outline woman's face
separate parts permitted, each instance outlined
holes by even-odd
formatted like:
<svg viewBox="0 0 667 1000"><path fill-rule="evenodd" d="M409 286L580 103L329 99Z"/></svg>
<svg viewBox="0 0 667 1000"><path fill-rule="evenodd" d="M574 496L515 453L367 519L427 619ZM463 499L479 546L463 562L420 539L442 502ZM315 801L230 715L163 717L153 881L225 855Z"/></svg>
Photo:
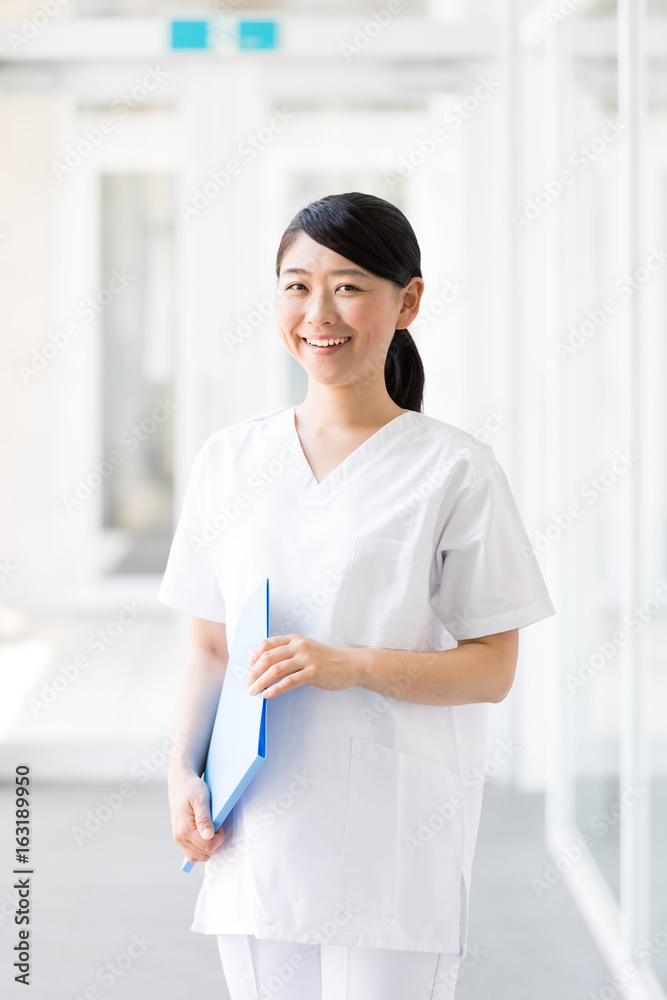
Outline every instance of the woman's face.
<svg viewBox="0 0 667 1000"><path fill-rule="evenodd" d="M286 252L281 263L277 300L277 325L282 342L310 376L323 383L337 385L357 379L362 372L365 379L384 378L384 360L395 330L405 328L416 317L424 285L422 278L414 277L404 289L398 289L392 282L371 274L335 252L319 244L301 231ZM343 340L335 346L316 346L316 341Z"/></svg>

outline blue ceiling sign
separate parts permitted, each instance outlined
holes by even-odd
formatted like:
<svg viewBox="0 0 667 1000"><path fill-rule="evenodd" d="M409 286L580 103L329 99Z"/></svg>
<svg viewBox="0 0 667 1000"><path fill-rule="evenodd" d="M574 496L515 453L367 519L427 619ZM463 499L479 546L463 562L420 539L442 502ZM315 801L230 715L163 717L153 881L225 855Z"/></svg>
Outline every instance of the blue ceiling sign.
<svg viewBox="0 0 667 1000"><path fill-rule="evenodd" d="M171 21L171 45L172 49L206 49L208 46L208 21Z"/></svg>
<svg viewBox="0 0 667 1000"><path fill-rule="evenodd" d="M273 49L277 47L277 22L273 21L239 21L239 47L243 49Z"/></svg>
<svg viewBox="0 0 667 1000"><path fill-rule="evenodd" d="M221 22L201 20L175 20L171 22L171 48L182 50L219 50L224 47L227 51L276 49L278 44L278 23L274 21L225 19Z"/></svg>

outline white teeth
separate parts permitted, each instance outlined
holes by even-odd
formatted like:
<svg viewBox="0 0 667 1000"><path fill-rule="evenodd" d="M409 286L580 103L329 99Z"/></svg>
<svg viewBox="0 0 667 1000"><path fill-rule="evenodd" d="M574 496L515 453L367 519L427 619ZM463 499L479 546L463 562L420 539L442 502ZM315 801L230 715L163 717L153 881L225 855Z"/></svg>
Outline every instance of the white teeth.
<svg viewBox="0 0 667 1000"><path fill-rule="evenodd" d="M308 343L314 346L318 346L322 347L327 346L332 346L336 344L347 342L351 337L345 337L347 338L342 338L323 340L311 340L306 338Z"/></svg>

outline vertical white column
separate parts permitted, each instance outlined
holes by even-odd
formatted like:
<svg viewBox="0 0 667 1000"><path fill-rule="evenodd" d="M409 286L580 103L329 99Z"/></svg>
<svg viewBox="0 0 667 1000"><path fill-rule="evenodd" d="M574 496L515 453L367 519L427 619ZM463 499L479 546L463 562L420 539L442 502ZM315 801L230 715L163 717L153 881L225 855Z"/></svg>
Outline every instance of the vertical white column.
<svg viewBox="0 0 667 1000"><path fill-rule="evenodd" d="M522 432L525 425L526 401L520 271L520 234L511 219L513 211L517 211L522 192L521 137L522 106L520 87L521 52L518 42L518 0L505 0L505 28L503 38L503 67L505 126L505 227L502 235L505 245L505 278L507 293L505 298L506 328L505 344L510 363L507 367L507 392L510 416L510 461L507 472L521 501L526 497L525 456L525 438ZM543 761L535 743L540 738L532 724L534 716L530 706L531 684L524 671L519 669L515 685L517 690L510 707L511 715L509 722L514 738L524 751L516 760L514 779L520 789L533 789L538 783ZM521 641L519 668L526 659L526 644Z"/></svg>
<svg viewBox="0 0 667 1000"><path fill-rule="evenodd" d="M642 148L644 136L645 84L646 60L644 42L645 0L618 0L618 98L619 120L627 126L620 140L619 229L620 273L632 272L640 264L642 251ZM641 488L644 464L647 460L642 451L643 438L641 422L643 293L640 286L634 291L620 320L621 352L622 422L628 449L639 460L629 471L624 484L622 520L618 542L621 554L620 601L622 610L634 607L642 601L642 521ZM620 834L620 893L621 915L628 953L648 931L649 794L644 794L622 816ZM647 749L643 721L643 634L641 630L631 633L629 642L620 649L621 703L621 789L632 783L648 789Z"/></svg>
<svg viewBox="0 0 667 1000"><path fill-rule="evenodd" d="M545 289L543 318L548 355L551 401L545 449L551 458L550 499L559 511L566 510L572 497L576 495L576 416L572 366L564 366L555 353L555 344L560 338L568 308L568 191L544 214ZM550 708L548 723L546 821L547 842L555 852L561 849L564 831L574 829L576 768L571 699L566 698L563 665L576 661L576 605L577 557L573 537L564 532L558 541L557 591L552 595L559 614L558 634L554 636L556 655L552 655L546 695ZM545 31L544 177L550 179L557 177L570 147L566 130L572 117L571 62L572 26L567 22Z"/></svg>
<svg viewBox="0 0 667 1000"><path fill-rule="evenodd" d="M508 290L506 299L507 345L512 361L508 369L509 381L508 390L512 402L513 420L511 471L513 479L522 493L525 486L524 444L521 429L524 425L526 395L524 389L525 373L521 317L519 257L520 251L520 234L511 222L511 213L518 208L522 191L522 176L520 150L521 122L520 61L521 56L518 41L518 0L506 0L505 8L506 13L503 54L503 70L505 86L507 180L506 193L509 206L506 223L507 231L505 274Z"/></svg>
<svg viewBox="0 0 667 1000"><path fill-rule="evenodd" d="M267 261L257 246L265 238L261 172L265 167L263 147L252 156L248 138L261 134L269 146L273 142L266 131L272 114L262 92L260 64L250 55L181 66L182 96L179 107L184 158L177 193L176 246L178 293L178 310L175 383L177 405L176 436L176 500L178 505L196 452L209 434L254 412L271 408L264 391L272 369L272 344L265 354L259 348L265 346L261 333L256 333L235 352L226 347L225 334L236 329L240 318L250 310L253 296L261 298L271 275L259 274L258 260ZM231 160L238 164L229 171Z"/></svg>
<svg viewBox="0 0 667 1000"><path fill-rule="evenodd" d="M53 512L54 542L52 569L60 578L51 582L54 599L63 607L91 601L98 577L97 552L102 496L102 489L92 490L87 498L84 490L80 504L66 510L61 500L63 493L72 497L79 477L85 476L101 456L101 414L99 402L101 379L101 314L97 311L91 320L82 321L79 309L87 297L96 293L109 278L101 272L101 221L99 172L92 157L83 161L59 182L52 183L55 227L54 252L54 312L57 327L73 321L80 332L70 341L53 364L58 380L58 402L52 414L54 468ZM81 120L76 111L76 94L66 93L59 96L54 132L56 159L63 157L61 151L80 137Z"/></svg>

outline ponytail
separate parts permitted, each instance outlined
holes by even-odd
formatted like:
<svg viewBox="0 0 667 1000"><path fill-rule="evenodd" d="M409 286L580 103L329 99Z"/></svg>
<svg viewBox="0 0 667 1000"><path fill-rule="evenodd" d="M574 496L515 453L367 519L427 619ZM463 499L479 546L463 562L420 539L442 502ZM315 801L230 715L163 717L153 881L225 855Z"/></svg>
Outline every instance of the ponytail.
<svg viewBox="0 0 667 1000"><path fill-rule="evenodd" d="M386 388L389 395L396 404L404 409L421 412L423 408L424 370L421 358L416 345L408 329L397 329L390 343L385 362L384 372Z"/></svg>

